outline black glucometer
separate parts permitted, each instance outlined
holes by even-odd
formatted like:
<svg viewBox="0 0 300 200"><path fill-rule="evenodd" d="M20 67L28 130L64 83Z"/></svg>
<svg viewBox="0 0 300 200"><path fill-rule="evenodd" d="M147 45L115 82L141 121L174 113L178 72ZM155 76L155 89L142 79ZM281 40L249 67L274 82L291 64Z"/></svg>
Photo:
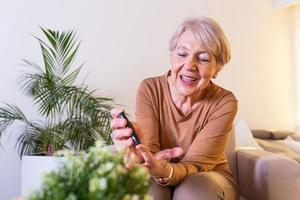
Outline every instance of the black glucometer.
<svg viewBox="0 0 300 200"><path fill-rule="evenodd" d="M122 113L119 113L118 117L125 119L127 122L127 127L132 129L132 133L131 137L135 145L141 144L140 140L137 134L134 129L132 124L129 120L124 112L120 112Z"/></svg>

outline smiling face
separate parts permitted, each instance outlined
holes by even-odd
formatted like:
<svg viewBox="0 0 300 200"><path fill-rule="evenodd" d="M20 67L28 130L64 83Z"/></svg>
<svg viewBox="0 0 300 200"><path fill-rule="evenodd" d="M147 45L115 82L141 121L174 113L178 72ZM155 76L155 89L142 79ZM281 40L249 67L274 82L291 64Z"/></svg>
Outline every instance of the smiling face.
<svg viewBox="0 0 300 200"><path fill-rule="evenodd" d="M192 32L187 30L178 38L176 47L171 53L171 62L172 66L171 71L171 83L174 87L177 94L185 97L190 96L190 97L197 96L207 87L210 82L211 78L217 73L218 69L216 61L214 56L209 53L201 44L200 39L196 39Z"/></svg>

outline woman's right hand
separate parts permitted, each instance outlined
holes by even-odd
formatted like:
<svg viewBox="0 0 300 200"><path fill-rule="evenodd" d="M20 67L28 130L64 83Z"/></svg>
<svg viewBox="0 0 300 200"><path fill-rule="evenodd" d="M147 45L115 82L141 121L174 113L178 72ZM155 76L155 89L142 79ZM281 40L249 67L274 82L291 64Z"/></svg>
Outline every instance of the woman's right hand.
<svg viewBox="0 0 300 200"><path fill-rule="evenodd" d="M134 144L132 138L131 140L132 129L127 127L127 122L125 119L121 118L118 117L119 113L123 112L125 110L121 108L115 108L110 111L112 112L111 113L112 119L110 123L111 128L113 131L111 135L114 144L117 150L119 151L125 148L129 150L130 151L127 156L127 160L130 160L130 153L134 153L137 157L139 159L139 163L144 161L144 159L139 150L137 150L135 145ZM170 159L178 157L182 155L183 154L183 150L178 147L177 147L169 149L165 149L153 155L157 160L165 160L169 161ZM133 126L142 144L146 144L145 143L144 137L141 130L137 124L136 123L132 123Z"/></svg>
<svg viewBox="0 0 300 200"><path fill-rule="evenodd" d="M127 122L125 119L121 118L118 117L119 113L123 112L124 110L121 108L113 108L111 111L112 120L111 120L110 124L111 128L113 131L111 134L112 139L115 146L117 150L123 149L127 147L132 147L133 145L133 140L131 139L132 129L127 127Z"/></svg>
<svg viewBox="0 0 300 200"><path fill-rule="evenodd" d="M119 113L123 112L125 110L121 108L115 108L110 111L112 112L111 113L112 119L110 123L111 128L113 131L111 135L114 145L117 150L117 151L124 150L124 148L126 152L125 154L125 158L126 162L130 163L131 161L140 163L144 161L139 151L137 150L131 137L133 129L127 127L127 122L125 119L121 118L118 117ZM136 123L132 122L133 127L141 142L142 143L144 143L144 138L139 127Z"/></svg>

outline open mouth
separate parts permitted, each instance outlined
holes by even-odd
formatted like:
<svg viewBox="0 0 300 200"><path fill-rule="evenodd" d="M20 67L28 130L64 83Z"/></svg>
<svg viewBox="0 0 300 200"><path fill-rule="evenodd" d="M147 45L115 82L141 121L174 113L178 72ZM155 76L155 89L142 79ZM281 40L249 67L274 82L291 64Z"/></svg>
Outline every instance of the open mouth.
<svg viewBox="0 0 300 200"><path fill-rule="evenodd" d="M191 84L198 82L199 79L194 77L187 76L183 75L181 75L179 76L182 81L186 83Z"/></svg>

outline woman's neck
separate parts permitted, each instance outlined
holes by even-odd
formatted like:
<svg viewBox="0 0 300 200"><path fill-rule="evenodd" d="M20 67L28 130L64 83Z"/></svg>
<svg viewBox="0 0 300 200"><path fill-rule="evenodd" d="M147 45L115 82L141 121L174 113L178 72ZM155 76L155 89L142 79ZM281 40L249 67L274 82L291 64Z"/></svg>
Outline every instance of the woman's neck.
<svg viewBox="0 0 300 200"><path fill-rule="evenodd" d="M171 98L177 109L179 109L184 115L189 113L193 111L199 107L200 103L199 101L203 95L203 91L200 91L190 96L184 96L178 93L173 85L168 81L168 83L171 95Z"/></svg>

